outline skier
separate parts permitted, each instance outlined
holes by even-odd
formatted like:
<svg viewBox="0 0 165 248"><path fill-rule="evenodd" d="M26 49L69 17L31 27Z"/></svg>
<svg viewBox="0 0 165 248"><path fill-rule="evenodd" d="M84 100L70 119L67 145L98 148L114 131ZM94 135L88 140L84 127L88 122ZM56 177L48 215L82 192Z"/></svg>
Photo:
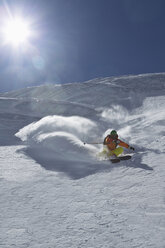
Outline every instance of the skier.
<svg viewBox="0 0 165 248"><path fill-rule="evenodd" d="M112 130L110 134L105 137L103 144L107 146L107 155L110 156L116 157L123 153L124 149L122 148L124 147L128 149L128 148L134 150L136 150L131 146L130 146L126 143L122 141L119 138L118 140L118 135L116 131L117 130ZM120 147L117 147L118 146Z"/></svg>

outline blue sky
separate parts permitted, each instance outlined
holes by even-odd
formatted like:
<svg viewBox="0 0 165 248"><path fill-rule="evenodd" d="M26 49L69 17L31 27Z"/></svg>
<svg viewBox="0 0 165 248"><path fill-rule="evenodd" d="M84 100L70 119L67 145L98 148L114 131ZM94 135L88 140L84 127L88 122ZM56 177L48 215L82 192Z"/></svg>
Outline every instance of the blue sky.
<svg viewBox="0 0 165 248"><path fill-rule="evenodd" d="M165 56L165 17L164 13L165 5L165 0L46 0L2 0L0 6L0 13L2 18L7 18L8 14L16 16L21 14L23 18L31 21L31 28L35 34L30 40L28 48L23 46L19 49L15 49L9 44L0 43L0 91L7 91L24 87L46 83L58 83L81 82L98 77L105 77L132 74L147 73L164 72Z"/></svg>

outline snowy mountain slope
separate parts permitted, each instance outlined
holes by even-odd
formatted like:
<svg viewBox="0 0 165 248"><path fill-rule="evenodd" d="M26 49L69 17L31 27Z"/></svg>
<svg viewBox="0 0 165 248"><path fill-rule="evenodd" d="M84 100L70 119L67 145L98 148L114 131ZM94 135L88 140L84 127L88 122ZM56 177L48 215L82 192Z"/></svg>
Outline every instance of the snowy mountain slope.
<svg viewBox="0 0 165 248"><path fill-rule="evenodd" d="M61 247L102 247L123 248L142 247L165 248L164 234L165 228L164 168L165 156L165 133L164 129L165 121L165 74L147 74L149 75L128 76L113 78L96 79L80 84L76 83L64 85L46 85L29 88L18 91L1 94L0 99L0 140L1 187L0 194L1 218L0 247L30 247L34 248ZM114 164L99 159L98 154L102 149L102 145L96 145L88 144L84 146L83 142L102 142L104 137L112 129L118 129L120 138L134 146L136 150L131 160Z"/></svg>
<svg viewBox="0 0 165 248"><path fill-rule="evenodd" d="M101 107L108 106L113 103L120 104L120 103L130 109L130 108L140 106L145 98L151 96L164 95L165 91L165 74L143 74L145 75L134 76L116 77L97 79L88 81L84 83L76 83L60 85L42 85L37 87L33 87L3 94L1 95L8 98L24 99L36 100L49 100L69 103L78 103L86 105L90 105L96 107ZM134 106L130 106L131 103ZM134 97L136 100L135 102Z"/></svg>

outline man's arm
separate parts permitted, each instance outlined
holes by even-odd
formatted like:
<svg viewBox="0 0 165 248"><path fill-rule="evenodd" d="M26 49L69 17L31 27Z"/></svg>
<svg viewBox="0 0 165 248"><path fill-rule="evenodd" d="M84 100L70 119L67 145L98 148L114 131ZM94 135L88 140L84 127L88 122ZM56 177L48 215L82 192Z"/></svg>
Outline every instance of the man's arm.
<svg viewBox="0 0 165 248"><path fill-rule="evenodd" d="M128 149L130 149L134 151L135 149L135 148L122 141L118 139L119 143L117 144Z"/></svg>
<svg viewBox="0 0 165 248"><path fill-rule="evenodd" d="M118 145L124 147L128 149L130 146L126 143L124 142L119 139L117 140L119 141Z"/></svg>

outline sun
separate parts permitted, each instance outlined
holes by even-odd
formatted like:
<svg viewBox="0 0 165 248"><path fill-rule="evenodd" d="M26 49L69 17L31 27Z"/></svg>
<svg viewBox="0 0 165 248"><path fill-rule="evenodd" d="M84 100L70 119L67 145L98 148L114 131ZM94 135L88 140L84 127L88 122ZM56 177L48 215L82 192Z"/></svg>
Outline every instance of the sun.
<svg viewBox="0 0 165 248"><path fill-rule="evenodd" d="M6 44L10 44L15 47L17 47L28 42L29 37L30 39L31 34L30 25L23 19L19 17L15 18L10 19L4 23L3 30L4 41Z"/></svg>

